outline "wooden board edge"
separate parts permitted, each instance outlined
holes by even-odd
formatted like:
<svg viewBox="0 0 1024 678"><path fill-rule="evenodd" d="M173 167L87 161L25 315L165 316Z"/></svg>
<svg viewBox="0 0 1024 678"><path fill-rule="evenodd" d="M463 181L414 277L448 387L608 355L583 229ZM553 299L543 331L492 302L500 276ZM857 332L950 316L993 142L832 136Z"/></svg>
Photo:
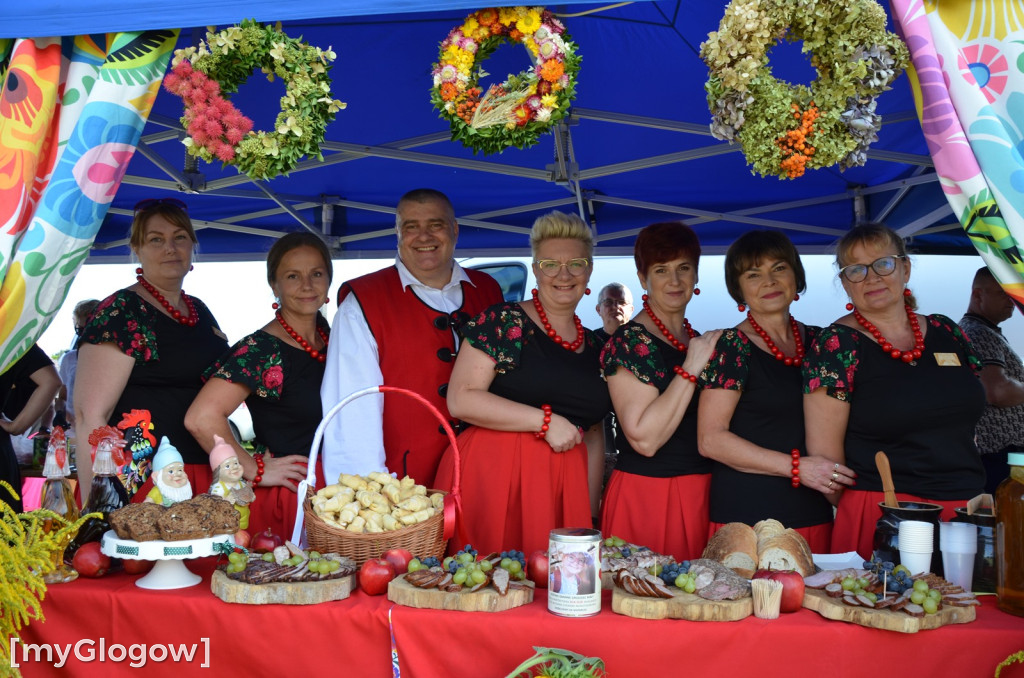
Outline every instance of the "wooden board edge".
<svg viewBox="0 0 1024 678"><path fill-rule="evenodd" d="M524 581L528 588L510 588L505 597L492 588L486 588L473 594L467 591L452 593L436 589L422 589L409 584L405 579L405 575L400 575L389 582L387 595L389 600L399 605L424 609L434 609L473 612L500 612L532 603L534 599L534 587L532 582ZM408 599L415 594L417 604L411 604Z"/></svg>
<svg viewBox="0 0 1024 678"><path fill-rule="evenodd" d="M748 597L735 601L709 601L692 594L678 591L672 599L666 599L637 596L626 591L620 587L614 586L612 592L612 611L634 618L647 619L677 619L689 621L738 621L753 615L753 605L752 598Z"/></svg>
<svg viewBox="0 0 1024 678"><path fill-rule="evenodd" d="M969 623L975 620L977 615L975 606L962 607L946 606L936 614L918 618L897 611L885 610L877 610L847 606L839 600L831 598L823 591L815 589L808 589L805 594L802 606L816 612L827 619L852 623L866 627L903 633L916 633L922 630L930 630L953 624Z"/></svg>
<svg viewBox="0 0 1024 678"><path fill-rule="evenodd" d="M226 603L259 605L264 604L306 605L343 600L349 597L355 585L355 574L331 580L312 582L286 582L258 585L254 585L232 580L223 571L216 569L211 579L211 593ZM247 594L261 592L269 594L287 591L298 597L292 600L270 600L263 602L251 600ZM333 584L333 586L323 586L326 584Z"/></svg>

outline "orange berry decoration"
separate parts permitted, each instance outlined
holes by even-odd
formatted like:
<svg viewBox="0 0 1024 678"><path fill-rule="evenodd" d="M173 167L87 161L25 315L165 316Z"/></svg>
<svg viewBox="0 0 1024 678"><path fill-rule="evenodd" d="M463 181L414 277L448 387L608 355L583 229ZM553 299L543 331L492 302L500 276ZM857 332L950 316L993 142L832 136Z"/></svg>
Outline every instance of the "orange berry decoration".
<svg viewBox="0 0 1024 678"><path fill-rule="evenodd" d="M786 172L787 178L796 178L804 175L808 159L814 155L815 149L810 142L810 138L815 132L814 122L821 115L812 100L804 111L795 103L791 104L792 116L800 122L796 129L789 130L775 141L784 156L779 166Z"/></svg>

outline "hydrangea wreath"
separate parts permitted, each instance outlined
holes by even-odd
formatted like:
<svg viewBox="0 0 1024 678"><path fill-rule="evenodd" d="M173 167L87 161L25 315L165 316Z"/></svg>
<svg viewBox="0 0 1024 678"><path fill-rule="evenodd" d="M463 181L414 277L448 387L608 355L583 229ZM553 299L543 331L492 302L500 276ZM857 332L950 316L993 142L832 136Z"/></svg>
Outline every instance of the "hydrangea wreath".
<svg viewBox="0 0 1024 678"><path fill-rule="evenodd" d="M536 143L539 137L567 115L575 94L575 84L581 58L560 21L541 7L486 8L471 14L441 42L439 61L434 65L431 99L443 119L450 123L453 140L459 140L467 147L488 154L502 151L508 147L525 148ZM499 85L492 85L482 99L478 80L486 74L480 66L504 40L523 44L532 56L534 67L529 71L510 76Z"/></svg>
<svg viewBox="0 0 1024 678"><path fill-rule="evenodd" d="M165 78L164 87L183 99L185 107L181 121L188 134L184 141L189 154L211 162L216 159L233 166L254 179L268 179L290 172L303 156L315 156L322 160L321 148L326 126L346 104L332 98L328 64L337 57L330 48L324 50L288 36L275 27L249 20L215 33L211 27L198 46L176 50L170 74ZM222 95L234 93L258 67L270 81L279 76L285 82L286 92L280 101L281 108L272 131L252 131L253 123Z"/></svg>
<svg viewBox="0 0 1024 678"><path fill-rule="evenodd" d="M902 71L908 60L907 48L897 36L887 31L885 11L873 0L732 0L726 9L717 32L710 33L700 52L710 71L705 87L712 116L711 131L716 138L730 141L739 140L747 160L757 174L794 178L802 175L805 169L840 165L841 169L865 164L867 148L876 140L882 117L875 113L876 99ZM792 85L774 78L769 66L768 51L781 38L803 41L802 52L809 53L818 77L809 85Z"/></svg>

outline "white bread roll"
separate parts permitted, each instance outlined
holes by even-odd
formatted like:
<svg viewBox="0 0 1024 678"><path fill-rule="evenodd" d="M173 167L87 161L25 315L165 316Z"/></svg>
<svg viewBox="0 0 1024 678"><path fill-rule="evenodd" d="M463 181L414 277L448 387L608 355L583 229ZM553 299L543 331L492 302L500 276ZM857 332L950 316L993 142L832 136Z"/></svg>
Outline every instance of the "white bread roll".
<svg viewBox="0 0 1024 678"><path fill-rule="evenodd" d="M805 539L794 530L787 528L784 532L759 543L758 569L795 570L805 577L814 573L815 569L810 549Z"/></svg>
<svg viewBox="0 0 1024 678"><path fill-rule="evenodd" d="M755 523L753 527L758 543L758 552L760 553L764 548L763 544L769 539L783 533L786 529L784 525L777 520L769 518Z"/></svg>
<svg viewBox="0 0 1024 678"><path fill-rule="evenodd" d="M736 522L726 524L715 533L704 550L702 557L715 560L732 569L741 576L751 578L757 566L757 540L753 528L743 523Z"/></svg>

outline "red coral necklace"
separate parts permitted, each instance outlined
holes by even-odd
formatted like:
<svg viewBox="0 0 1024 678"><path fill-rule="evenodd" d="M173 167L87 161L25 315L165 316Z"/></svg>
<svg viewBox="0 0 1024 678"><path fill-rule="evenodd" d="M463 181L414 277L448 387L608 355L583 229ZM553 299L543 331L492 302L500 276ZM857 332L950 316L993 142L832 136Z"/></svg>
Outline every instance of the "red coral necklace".
<svg viewBox="0 0 1024 678"><path fill-rule="evenodd" d="M754 319L750 311L747 312L747 318L755 332L759 335L766 344L770 351L778 361L784 362L785 366L801 366L805 355L805 348L800 333L798 324L791 314L789 318L796 348L795 356L791 357L787 357L777 346L772 340L768 334Z"/></svg>
<svg viewBox="0 0 1024 678"><path fill-rule="evenodd" d="M893 359L900 360L909 364L922 356L924 347L923 335L920 329L919 321L911 306L905 303L905 310L914 338L914 348L907 351L901 351L893 346L881 333L876 326L861 315L858 309L853 308L853 314L858 323L873 336L882 349Z"/></svg>
<svg viewBox="0 0 1024 678"><path fill-rule="evenodd" d="M275 312L276 319L286 332L290 336L299 344L301 348L309 354L313 358L323 363L326 361L326 354L329 338L326 332L319 326L316 327L316 332L323 342L323 350L319 351L315 349L285 321L280 311Z"/></svg>
<svg viewBox="0 0 1024 678"><path fill-rule="evenodd" d="M532 298L533 304L541 320L542 325L548 336L565 349L574 352L581 346L584 340L584 330L579 316L574 313L574 322L576 330L576 337L574 341L570 343L562 338L552 327L543 308L539 298L538 290L534 289L532 292Z"/></svg>
<svg viewBox="0 0 1024 678"><path fill-rule="evenodd" d="M661 320L655 315L648 302L648 295L642 295L644 309L656 326L666 338L670 344L680 351L685 351L686 347L669 331ZM697 334L692 328L685 316L683 320L683 325L690 339L696 338Z"/></svg>
<svg viewBox="0 0 1024 678"><path fill-rule="evenodd" d="M189 311L188 317L183 316L180 311L175 308L169 302L158 290L143 277L141 268L136 269L138 283L150 294L169 312L173 319L183 325L194 327L198 321L198 315L192 299L181 290L181 295Z"/></svg>

